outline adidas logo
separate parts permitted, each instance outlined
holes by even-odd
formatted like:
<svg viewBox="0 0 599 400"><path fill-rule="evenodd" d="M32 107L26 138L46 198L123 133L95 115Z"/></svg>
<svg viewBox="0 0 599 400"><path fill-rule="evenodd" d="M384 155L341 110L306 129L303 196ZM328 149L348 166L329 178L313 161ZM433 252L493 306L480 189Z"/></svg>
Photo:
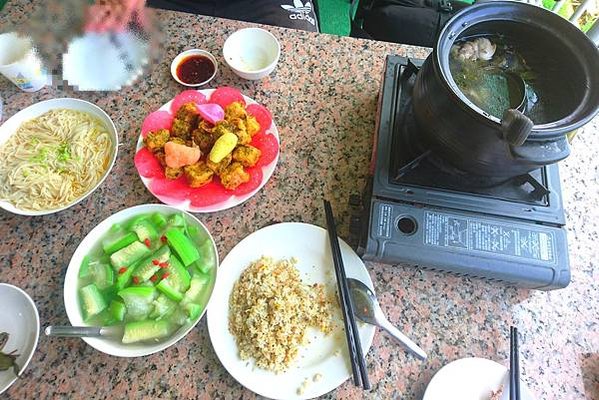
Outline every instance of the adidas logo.
<svg viewBox="0 0 599 400"><path fill-rule="evenodd" d="M312 6L310 2L308 0L304 5L301 0L294 0L293 2L293 6L289 5L281 5L282 8L286 10L291 12L302 13L310 13L312 10Z"/></svg>
<svg viewBox="0 0 599 400"><path fill-rule="evenodd" d="M300 0L293 0L293 6L289 5L281 5L281 7L290 13L289 18L293 20L304 20L313 25L316 25L316 20L309 15L312 10L312 6L309 0L304 3Z"/></svg>

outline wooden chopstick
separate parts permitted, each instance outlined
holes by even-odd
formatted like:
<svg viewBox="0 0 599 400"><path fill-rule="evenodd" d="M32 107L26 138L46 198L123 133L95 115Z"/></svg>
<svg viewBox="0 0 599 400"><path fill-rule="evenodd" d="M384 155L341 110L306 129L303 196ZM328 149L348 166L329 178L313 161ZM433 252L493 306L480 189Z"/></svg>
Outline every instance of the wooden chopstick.
<svg viewBox="0 0 599 400"><path fill-rule="evenodd" d="M510 396L510 400L520 400L520 389L519 366L519 360L518 341L517 328L511 325L510 330Z"/></svg>
<svg viewBox="0 0 599 400"><path fill-rule="evenodd" d="M344 320L345 329L355 386L362 386L366 391L371 388L368 376L360 338L353 310L353 306L350 295L341 252L340 248L333 214L330 202L324 199L324 205L328 231L329 238L338 286L339 293Z"/></svg>

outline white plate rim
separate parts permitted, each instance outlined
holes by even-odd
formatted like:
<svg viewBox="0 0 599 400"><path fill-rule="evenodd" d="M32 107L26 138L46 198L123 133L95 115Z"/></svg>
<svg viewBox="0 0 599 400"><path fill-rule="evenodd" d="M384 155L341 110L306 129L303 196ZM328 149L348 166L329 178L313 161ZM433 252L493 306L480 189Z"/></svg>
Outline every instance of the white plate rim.
<svg viewBox="0 0 599 400"><path fill-rule="evenodd" d="M28 216L39 216L53 214L67 209L83 201L100 187L110 173L117 159L119 143L118 132L116 126L108 114L102 109L93 103L83 100L75 98L56 98L37 102L27 107L14 114L0 125L0 146L14 134L20 125L26 121L37 117L48 111L62 108L80 111L90 112L101 119L104 122L110 122L107 127L113 141L111 160L108 167L103 175L97 183L87 192L79 198L64 206L54 209L37 211L20 209L8 202L0 199L0 208L14 214ZM69 103L82 106L80 108L72 108L65 104ZM14 126L14 130L9 131L7 130Z"/></svg>
<svg viewBox="0 0 599 400"><path fill-rule="evenodd" d="M427 386L422 400L438 400L440 397L432 397L439 391L438 387L446 387L445 380L445 376L457 369L462 369L466 371L471 371L475 369L479 371L483 369L489 370L496 370L498 375L502 375L500 381L495 389L488 388L491 390L497 390L502 386L504 390L500 398L503 400L509 397L508 389L510 384L507 382L508 368L497 362L489 359L478 357L467 357L455 360L445 365L438 371L435 374ZM522 400L531 400L534 398L531 393L526 384L520 376ZM489 393L479 393L480 396L484 396ZM469 397L463 400L471 400ZM503 381L503 387L501 383Z"/></svg>
<svg viewBox="0 0 599 400"><path fill-rule="evenodd" d="M35 334L35 338L33 342L31 351L23 365L20 365L20 375L22 375L32 359L38 344L39 339L40 323L39 313L35 304L35 303L29 294L22 289L14 285L8 283L4 283L0 282L0 287L5 287L10 290L14 290L19 293L23 296L34 311L34 317L35 323L37 328ZM20 378L14 377L4 388L0 388L0 394L4 393L7 390Z"/></svg>
<svg viewBox="0 0 599 400"><path fill-rule="evenodd" d="M317 391L310 389L310 393L298 394L293 387L293 395L287 393L283 396L278 395L253 384L251 378L251 372L243 376L236 374L221 353L219 341L223 334L232 337L228 330L219 326L215 326L214 319L210 317L211 313L216 313L216 306L219 302L219 295L223 290L222 285L224 272L229 264L228 257L233 256L243 248L258 235L274 234L280 229L302 229L311 230L314 234L323 235L328 249L327 231L319 226L301 222L281 222L264 227L248 235L233 248L223 260L220 266L219 274L220 278L215 286L213 298L214 300L208 310L207 317L207 323L210 339L214 350L221 363L238 383L255 393L266 398L286 400L290 399L301 400L309 399L321 396L337 388L351 376L349 361L337 356L339 363L345 363L346 373L343 377L324 385L327 380L327 374L317 383L311 383L311 386L319 386ZM360 263L359 270L360 278L374 291L373 283L365 265L349 245L339 238L340 248L346 261L347 255L352 253ZM371 347L376 329L374 325L362 324L359 328L363 351L365 357ZM238 266L233 280L236 281L241 273L248 265ZM346 270L348 276L353 275L350 270ZM301 255L296 254L296 258L301 259ZM246 363L238 359L236 363ZM343 336L343 342L345 347L345 336ZM274 380L278 375L272 374ZM256 249L256 254L262 252ZM231 294L227 292L226 299ZM290 258L294 254L289 254Z"/></svg>
<svg viewBox="0 0 599 400"><path fill-rule="evenodd" d="M279 134L273 117L271 125L265 132L273 135L276 139L279 147L275 159L269 164L262 167L263 176L261 184L253 191L241 196L234 195L225 201L208 206L200 207L193 207L188 199L181 202L168 202L158 196L151 190L150 185L153 178L146 178L140 175L136 168L137 173L147 190L157 199L163 203L187 212L196 213L209 213L223 211L242 204L248 200L261 190L270 179L275 169L278 162L281 150L280 149L281 144ZM201 93L208 99L216 89L187 89L190 90L195 90ZM169 111L174 98L154 111ZM140 131L136 147L135 154L143 147L143 138ZM260 104L253 99L242 94L247 105L254 104Z"/></svg>
<svg viewBox="0 0 599 400"><path fill-rule="evenodd" d="M219 255L214 238L209 230L197 217L190 213L165 204L142 204L123 209L104 219L88 232L78 245L69 262L65 275L63 290L63 300L69 323L75 326L88 326L83 321L77 297L77 277L82 258L87 254L91 246L97 243L100 237L109 230L112 225L117 222L119 217L127 219L143 213L166 211L173 213L182 213L203 228L207 233L212 243L216 261L216 275L207 305L196 322L179 330L166 340L153 345L149 344L134 344L116 347L106 340L101 338L86 337L80 338L95 349L106 354L119 357L138 357L145 356L159 352L173 345L185 337L199 322L206 314L213 296L218 278Z"/></svg>

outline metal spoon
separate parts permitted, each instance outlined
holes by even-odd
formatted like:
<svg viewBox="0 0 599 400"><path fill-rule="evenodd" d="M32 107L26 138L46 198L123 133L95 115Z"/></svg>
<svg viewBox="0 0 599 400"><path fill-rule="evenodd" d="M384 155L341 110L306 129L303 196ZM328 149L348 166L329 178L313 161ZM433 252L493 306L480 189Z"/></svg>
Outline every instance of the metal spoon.
<svg viewBox="0 0 599 400"><path fill-rule="evenodd" d="M112 338L122 336L124 328L116 326L105 327L93 326L49 326L45 328L45 333L47 336L62 337L110 337Z"/></svg>
<svg viewBox="0 0 599 400"><path fill-rule="evenodd" d="M362 282L352 278L347 278L354 307L354 314L361 320L366 323L378 326L386 331L405 346L407 350L413 354L418 358L424 360L427 356L423 349L422 349L389 322L385 316L373 292Z"/></svg>

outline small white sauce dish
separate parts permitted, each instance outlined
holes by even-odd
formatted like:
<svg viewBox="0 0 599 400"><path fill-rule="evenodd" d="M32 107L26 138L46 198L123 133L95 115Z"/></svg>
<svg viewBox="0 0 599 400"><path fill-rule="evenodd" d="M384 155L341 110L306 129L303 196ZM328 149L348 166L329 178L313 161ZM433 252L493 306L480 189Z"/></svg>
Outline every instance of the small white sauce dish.
<svg viewBox="0 0 599 400"><path fill-rule="evenodd" d="M172 62L170 69L172 77L180 84L189 87L197 87L205 85L214 79L217 73L218 69L218 63L215 57L209 52L204 50L198 49L191 49L182 52L175 57ZM177 68L179 64L191 56L203 56L209 59L212 63L214 67L214 71L212 75L207 79L201 82L193 84L184 82L178 77L177 72Z"/></svg>
<svg viewBox="0 0 599 400"><path fill-rule="evenodd" d="M242 78L250 80L259 80L269 75L275 68L280 56L280 44L273 34L261 28L246 28L237 31L230 35L225 42L223 49L223 55L226 62L235 73Z"/></svg>
<svg viewBox="0 0 599 400"><path fill-rule="evenodd" d="M8 337L5 343L0 347L0 351L6 354L19 354L15 361L18 366L20 375L22 374L31 360L38 343L40 323L37 309L33 301L29 295L21 289L15 286L5 283L0 283L0 303L2 306L0 309L0 333L7 333ZM0 371L0 394L10 387L18 379L12 368L5 371Z"/></svg>

